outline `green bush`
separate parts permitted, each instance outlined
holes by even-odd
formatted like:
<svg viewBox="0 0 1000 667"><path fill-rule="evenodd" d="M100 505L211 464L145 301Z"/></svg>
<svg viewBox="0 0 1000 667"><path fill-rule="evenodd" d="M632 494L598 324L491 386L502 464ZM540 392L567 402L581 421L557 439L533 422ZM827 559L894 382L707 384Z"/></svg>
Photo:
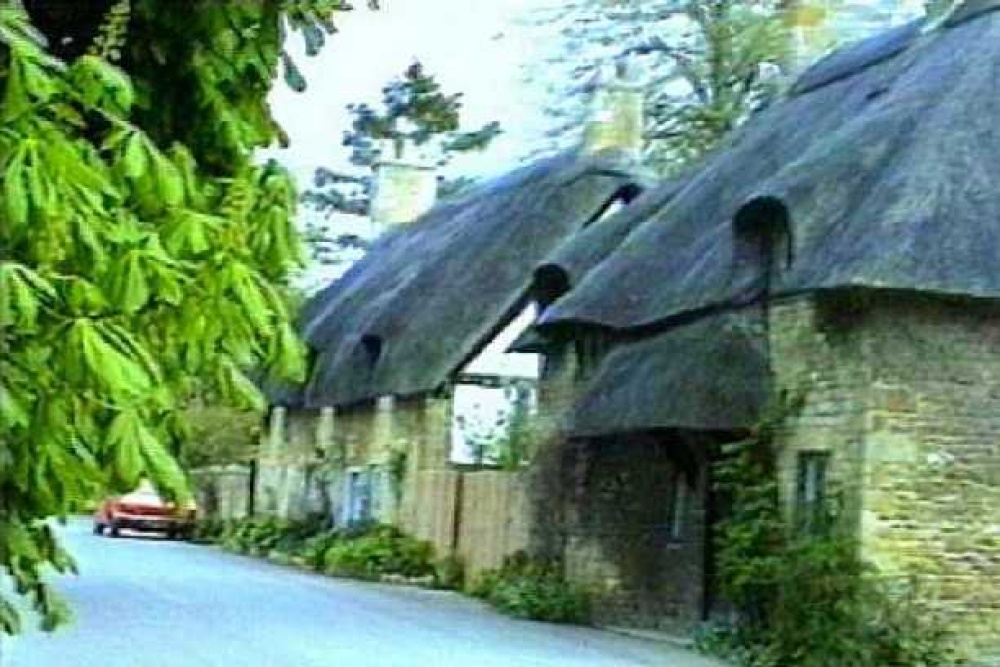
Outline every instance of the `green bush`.
<svg viewBox="0 0 1000 667"><path fill-rule="evenodd" d="M197 520L194 529L192 537L194 541L209 544L218 542L222 537L227 527L228 522L223 519L211 517L206 517Z"/></svg>
<svg viewBox="0 0 1000 667"><path fill-rule="evenodd" d="M522 551L507 558L501 568L484 572L469 589L470 594L485 600L500 611L516 617L544 621L564 623L588 623L591 616L591 599L587 591L566 581L556 563L532 559Z"/></svg>
<svg viewBox="0 0 1000 667"><path fill-rule="evenodd" d="M397 575L409 578L434 576L435 572L433 547L430 543L407 536L393 527L379 526L370 532L356 537L339 540L327 549L324 556L324 571L328 574L376 580L384 575Z"/></svg>
<svg viewBox="0 0 1000 667"><path fill-rule="evenodd" d="M450 590L463 590L465 582L465 569L464 564L461 559L455 556L449 556L439 559L435 564L435 584L438 588Z"/></svg>
<svg viewBox="0 0 1000 667"><path fill-rule="evenodd" d="M255 556L268 557L279 562L297 563L328 574L374 580L393 575L409 579L425 579L443 587L461 587L461 564L453 559L435 560L434 548L430 543L407 536L394 527L370 523L351 526L342 530L330 529L325 518L316 516L304 520L290 521L269 517L254 517L228 522L205 520L199 522L198 533L207 542L215 542L230 550Z"/></svg>

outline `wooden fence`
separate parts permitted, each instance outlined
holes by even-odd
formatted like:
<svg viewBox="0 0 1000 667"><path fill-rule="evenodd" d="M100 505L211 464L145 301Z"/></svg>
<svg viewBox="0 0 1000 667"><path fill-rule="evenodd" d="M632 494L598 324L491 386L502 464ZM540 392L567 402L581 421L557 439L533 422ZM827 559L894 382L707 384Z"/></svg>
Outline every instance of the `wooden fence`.
<svg viewBox="0 0 1000 667"><path fill-rule="evenodd" d="M524 476L519 472L435 470L414 472L408 486L401 519L404 530L420 538L432 542L439 554L457 555L465 565L467 574L474 576L482 570L499 566L505 556L528 546L528 506Z"/></svg>

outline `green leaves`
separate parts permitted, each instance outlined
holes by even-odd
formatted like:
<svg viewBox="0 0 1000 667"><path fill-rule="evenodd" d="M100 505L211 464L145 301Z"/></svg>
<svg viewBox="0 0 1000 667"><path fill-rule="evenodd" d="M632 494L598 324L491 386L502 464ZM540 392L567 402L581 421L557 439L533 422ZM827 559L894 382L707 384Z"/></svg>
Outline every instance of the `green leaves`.
<svg viewBox="0 0 1000 667"><path fill-rule="evenodd" d="M141 477L148 473L160 487L174 496L186 496L187 488L183 473L161 441L148 426L149 420L135 410L126 410L119 413L113 420L107 434L108 443L113 453L113 467L115 475L125 488L133 488L138 485Z"/></svg>
<svg viewBox="0 0 1000 667"><path fill-rule="evenodd" d="M15 120L32 110L36 104L44 104L60 90L60 84L56 74L60 64L48 57L34 45L20 40L9 42L10 49L3 105L0 109L0 118L7 122Z"/></svg>
<svg viewBox="0 0 1000 667"><path fill-rule="evenodd" d="M146 209L157 210L163 207L171 207L180 206L184 199L184 181L176 165L156 147L147 135L135 128L123 128L114 133L106 144L107 148L116 151L118 156L118 167L125 180L131 185L139 203Z"/></svg>
<svg viewBox="0 0 1000 667"><path fill-rule="evenodd" d="M84 55L74 61L69 70L69 79L76 93L85 105L105 111L115 116L127 116L134 101L134 93L130 79L121 69L101 58L91 55Z"/></svg>
<svg viewBox="0 0 1000 667"><path fill-rule="evenodd" d="M4 166L3 194L4 198L4 209L11 233L19 231L27 222L29 204L24 162L25 156L23 147L9 156Z"/></svg>
<svg viewBox="0 0 1000 667"><path fill-rule="evenodd" d="M215 216L189 211L185 211L170 220L165 226L162 232L162 236L165 248L175 257L203 255L213 247L213 239L226 222Z"/></svg>
<svg viewBox="0 0 1000 667"><path fill-rule="evenodd" d="M0 327L16 326L22 329L34 329L37 323L39 311L44 304L51 303L57 298L56 291L50 283L34 271L23 265L11 262L0 262Z"/></svg>
<svg viewBox="0 0 1000 667"><path fill-rule="evenodd" d="M127 331L115 325L86 318L78 318L69 325L61 353L63 368L68 380L76 385L103 395L114 402L127 403L148 395L158 374L152 358L134 339Z"/></svg>
<svg viewBox="0 0 1000 667"><path fill-rule="evenodd" d="M296 196L287 175L277 166L255 167L252 152L279 134L267 110L266 95L279 66L281 33L276 0L259 3L209 3L196 13L164 12L146 0L117 4L99 31L99 45L71 44L36 33L23 9L0 1L0 348L0 569L30 601L47 629L65 621L69 611L42 579L43 567L72 570L71 558L59 548L44 521L75 511L111 488L122 492L145 475L170 497L187 495L185 474L171 455L185 431L177 416L196 393L260 409L263 399L244 371L270 369L302 374L303 359L281 286L287 269L299 255L292 219ZM0 633L18 632L21 624L14 606L0 594ZM311 11L328 0L297 1L299 28L312 24ZM46 43L57 52L78 49L69 67L48 53ZM71 5L41 0L47 11L61 16ZM128 64L129 72L109 62L102 54Z"/></svg>
<svg viewBox="0 0 1000 667"><path fill-rule="evenodd" d="M113 264L109 271L109 290L114 299L126 313L135 313L146 306L153 300L174 304L178 304L183 297L182 288L185 278L180 270L180 265L166 254L156 237L147 237L138 245L125 252L121 259Z"/></svg>

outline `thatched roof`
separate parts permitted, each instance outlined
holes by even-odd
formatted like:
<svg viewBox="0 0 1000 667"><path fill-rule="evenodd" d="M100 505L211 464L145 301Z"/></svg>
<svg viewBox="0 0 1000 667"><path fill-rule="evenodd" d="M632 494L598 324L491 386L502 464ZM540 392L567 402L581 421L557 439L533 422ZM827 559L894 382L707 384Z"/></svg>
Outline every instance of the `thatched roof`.
<svg viewBox="0 0 1000 667"><path fill-rule="evenodd" d="M305 338L316 354L312 375L303 391L277 393L271 400L308 406L344 405L383 395L411 395L434 391L486 345L526 303L534 266L599 214L621 190L637 180L606 160L564 154L532 164L477 188L459 199L440 204L419 220L389 233L340 279L315 296L304 309L303 328Z"/></svg>
<svg viewBox="0 0 1000 667"><path fill-rule="evenodd" d="M645 337L635 342L621 342L611 351L574 406L565 425L567 432L576 437L600 436L610 433L662 428L725 431L748 428L756 424L769 394L770 374L761 336L749 326L745 315L729 314L704 318L692 324Z"/></svg>
<svg viewBox="0 0 1000 667"><path fill-rule="evenodd" d="M756 115L676 196L633 230L613 255L589 272L576 288L547 311L544 322L584 322L622 330L665 325L675 317L736 305L746 293L745 276L735 269L737 219L758 226L786 217L790 240L789 257L770 287L773 296L847 287L885 288L992 298L1000 297L1000 224L1000 193L995 176L1000 170L1000 135L995 128L1000 112L1000 3L996 0L970 1L945 25L923 33L918 23L898 29L831 55L807 72L787 96Z"/></svg>
<svg viewBox="0 0 1000 667"><path fill-rule="evenodd" d="M536 281L543 280L547 269L557 269L562 273L568 290L576 287L591 269L612 254L633 231L666 205L683 187L688 181L684 178L678 178L648 189L630 203L628 207L571 237L556 249L536 270Z"/></svg>

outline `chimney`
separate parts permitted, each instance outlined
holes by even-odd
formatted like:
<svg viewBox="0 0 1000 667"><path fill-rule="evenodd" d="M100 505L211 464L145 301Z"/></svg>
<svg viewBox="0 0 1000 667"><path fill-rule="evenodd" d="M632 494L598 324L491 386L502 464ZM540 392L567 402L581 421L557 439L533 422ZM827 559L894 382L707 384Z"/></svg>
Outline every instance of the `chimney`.
<svg viewBox="0 0 1000 667"><path fill-rule="evenodd" d="M387 140L380 143L380 156L375 165L375 176L370 208L370 217L377 230L383 230L388 227L412 222L434 206L437 190L437 178L434 160L427 155L420 154L416 149L409 148L402 142Z"/></svg>
<svg viewBox="0 0 1000 667"><path fill-rule="evenodd" d="M785 23L789 30L790 49L787 73L793 79L835 47L852 43L918 18L925 14L925 5L929 15L936 11L932 6L952 6L955 0L784 0L782 7Z"/></svg>
<svg viewBox="0 0 1000 667"><path fill-rule="evenodd" d="M638 161L643 148L644 122L644 82L636 66L625 60L618 60L600 67L592 83L591 114L584 131L583 151L592 154L607 151L619 151Z"/></svg>
<svg viewBox="0 0 1000 667"><path fill-rule="evenodd" d="M829 0L785 0L784 5L784 19L789 35L788 73L793 80L834 46L837 36L831 26L831 10Z"/></svg>

